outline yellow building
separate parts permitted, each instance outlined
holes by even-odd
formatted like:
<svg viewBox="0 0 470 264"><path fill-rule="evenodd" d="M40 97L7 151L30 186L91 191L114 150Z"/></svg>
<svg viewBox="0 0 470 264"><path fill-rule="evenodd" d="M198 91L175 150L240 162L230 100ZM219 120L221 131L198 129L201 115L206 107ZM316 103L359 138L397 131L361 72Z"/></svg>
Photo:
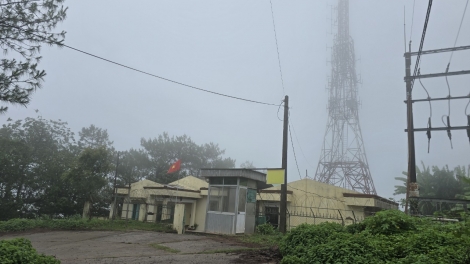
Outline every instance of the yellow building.
<svg viewBox="0 0 470 264"><path fill-rule="evenodd" d="M161 184L148 180L144 180L133 183L129 186L122 186L117 188L117 194L124 198L121 208L121 219L130 219L149 222L170 223L178 232L183 232L185 228L190 228L196 231L204 231L205 215L207 200L207 191L208 183L205 181L193 176L188 176L168 184ZM113 210L110 211L110 218L114 214Z"/></svg>
<svg viewBox="0 0 470 264"><path fill-rule="evenodd" d="M202 169L201 174L207 181L193 176L189 176L168 184L162 184L148 180L144 180L133 183L129 186L117 187L117 194L124 200L120 205L120 218L125 219L131 219L149 222L170 223L180 234L188 229L198 232L221 233L225 234L252 233L256 224L270 223L277 227L279 222L280 192L280 186L265 185L266 174L257 171L246 169ZM369 195L308 179L304 179L288 183L287 206L287 226L288 230L303 223L316 224L327 221L339 223L345 225L361 221L366 217L381 209L398 209L398 204L382 197L374 195ZM109 217L113 215L112 209Z"/></svg>
<svg viewBox="0 0 470 264"><path fill-rule="evenodd" d="M377 211L384 209L398 209L398 204L389 200L376 195L370 195L319 182L311 179L306 178L304 179L288 183L287 206L287 228L290 229L303 223L316 224L323 222L336 222L346 225L361 221L366 217ZM268 222L276 226L279 222L280 192L280 185L260 190L257 195L258 213L261 217L259 223Z"/></svg>

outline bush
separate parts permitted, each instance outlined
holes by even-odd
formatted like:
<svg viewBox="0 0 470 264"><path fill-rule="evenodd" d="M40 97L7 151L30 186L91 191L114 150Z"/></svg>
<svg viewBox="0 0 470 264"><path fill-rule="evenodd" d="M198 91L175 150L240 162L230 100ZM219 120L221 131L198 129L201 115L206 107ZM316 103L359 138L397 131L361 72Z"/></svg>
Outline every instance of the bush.
<svg viewBox="0 0 470 264"><path fill-rule="evenodd" d="M18 238L11 240L0 240L0 263L31 264L60 264L60 261L51 256L46 256L43 254L38 254L36 250L32 246L30 241L26 239L22 238Z"/></svg>
<svg viewBox="0 0 470 264"><path fill-rule="evenodd" d="M418 218L412 218L398 211L382 211L360 223L344 227L338 224L328 223L323 223L319 225L310 225L304 224L294 229L282 239L279 247L283 256L282 264L297 263L339 263L343 264L354 263L368 263L387 264L392 263L407 264L421 263L431 264L446 263L461 264L470 263L470 242L469 235L470 225L466 223L437 223Z"/></svg>
<svg viewBox="0 0 470 264"><path fill-rule="evenodd" d="M137 221L113 220L115 221L94 219L89 220L78 217L72 217L65 219L11 219L7 221L0 221L0 233L15 232L41 228L57 230L120 230L133 229L163 232L172 232L172 227L164 224L148 223Z"/></svg>
<svg viewBox="0 0 470 264"><path fill-rule="evenodd" d="M375 216L366 218L361 224L366 228L364 229L374 234L379 234L388 235L400 233L417 229L417 226L419 222L419 219L409 216L402 212L398 210L385 210L376 213Z"/></svg>
<svg viewBox="0 0 470 264"><path fill-rule="evenodd" d="M256 228L257 233L259 233L263 235L272 235L276 233L277 231L274 227L274 226L269 223L265 223L265 224L258 225Z"/></svg>
<svg viewBox="0 0 470 264"><path fill-rule="evenodd" d="M328 239L336 239L331 235L339 233L344 233L346 232L345 228L341 225L337 223L330 223L326 222L316 225L302 224L295 228L289 233L285 236L280 245L280 249L282 256L292 254L303 253L309 246L326 243Z"/></svg>

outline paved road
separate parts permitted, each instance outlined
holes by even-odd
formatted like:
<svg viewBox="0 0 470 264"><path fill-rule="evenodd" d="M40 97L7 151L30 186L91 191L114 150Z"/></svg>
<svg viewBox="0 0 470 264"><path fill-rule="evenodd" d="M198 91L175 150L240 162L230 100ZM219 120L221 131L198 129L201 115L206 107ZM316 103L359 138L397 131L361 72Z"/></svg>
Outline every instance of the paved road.
<svg viewBox="0 0 470 264"><path fill-rule="evenodd" d="M48 255L53 255L64 264L91 263L207 263L229 263L239 257L237 255L221 253L209 253L215 250L235 249L244 247L236 243L216 237L197 235L182 235L141 231L128 232L108 231L51 231L46 232L27 234L3 235L0 239L8 239L18 237L24 237L30 240L38 252ZM155 244L180 251L176 254L167 250L155 248Z"/></svg>

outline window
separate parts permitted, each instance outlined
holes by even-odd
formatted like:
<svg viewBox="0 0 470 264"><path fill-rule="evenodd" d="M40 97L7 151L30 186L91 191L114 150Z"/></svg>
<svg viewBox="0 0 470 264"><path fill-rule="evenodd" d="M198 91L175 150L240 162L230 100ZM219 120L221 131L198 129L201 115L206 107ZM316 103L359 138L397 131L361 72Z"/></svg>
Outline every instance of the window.
<svg viewBox="0 0 470 264"><path fill-rule="evenodd" d="M223 185L223 178L221 177L212 177L214 178L210 178L210 184L213 185Z"/></svg>
<svg viewBox="0 0 470 264"><path fill-rule="evenodd" d="M237 182L238 178L236 177L211 177L209 181L211 185L237 185Z"/></svg>
<svg viewBox="0 0 470 264"><path fill-rule="evenodd" d="M209 211L220 211L220 207L221 205L222 199L221 195L223 190L223 187L216 187L212 186L210 187L209 202Z"/></svg>
<svg viewBox="0 0 470 264"><path fill-rule="evenodd" d="M227 186L219 187L211 186L210 190L209 199L209 211L222 212L227 212L234 213L235 211L236 187L231 187Z"/></svg>
<svg viewBox="0 0 470 264"><path fill-rule="evenodd" d="M225 177L224 180L224 185L237 185L237 179L239 178L235 177Z"/></svg>
<svg viewBox="0 0 470 264"><path fill-rule="evenodd" d="M240 186L247 186L248 182L249 181L245 178L240 178Z"/></svg>

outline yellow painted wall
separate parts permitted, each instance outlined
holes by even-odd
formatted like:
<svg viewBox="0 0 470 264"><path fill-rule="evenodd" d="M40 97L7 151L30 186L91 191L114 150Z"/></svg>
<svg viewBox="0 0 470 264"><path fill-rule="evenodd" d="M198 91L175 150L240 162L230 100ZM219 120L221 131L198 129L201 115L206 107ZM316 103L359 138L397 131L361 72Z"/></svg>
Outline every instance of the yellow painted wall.
<svg viewBox="0 0 470 264"><path fill-rule="evenodd" d="M196 209L195 224L199 225L195 231L200 232L204 232L206 215L207 200L207 196L203 196L203 197L197 200L195 204L196 205Z"/></svg>
<svg viewBox="0 0 470 264"><path fill-rule="evenodd" d="M179 203L175 205L175 210L173 224L173 228L179 233L177 234L182 234L184 229L183 220L185 212L185 204L181 204Z"/></svg>

